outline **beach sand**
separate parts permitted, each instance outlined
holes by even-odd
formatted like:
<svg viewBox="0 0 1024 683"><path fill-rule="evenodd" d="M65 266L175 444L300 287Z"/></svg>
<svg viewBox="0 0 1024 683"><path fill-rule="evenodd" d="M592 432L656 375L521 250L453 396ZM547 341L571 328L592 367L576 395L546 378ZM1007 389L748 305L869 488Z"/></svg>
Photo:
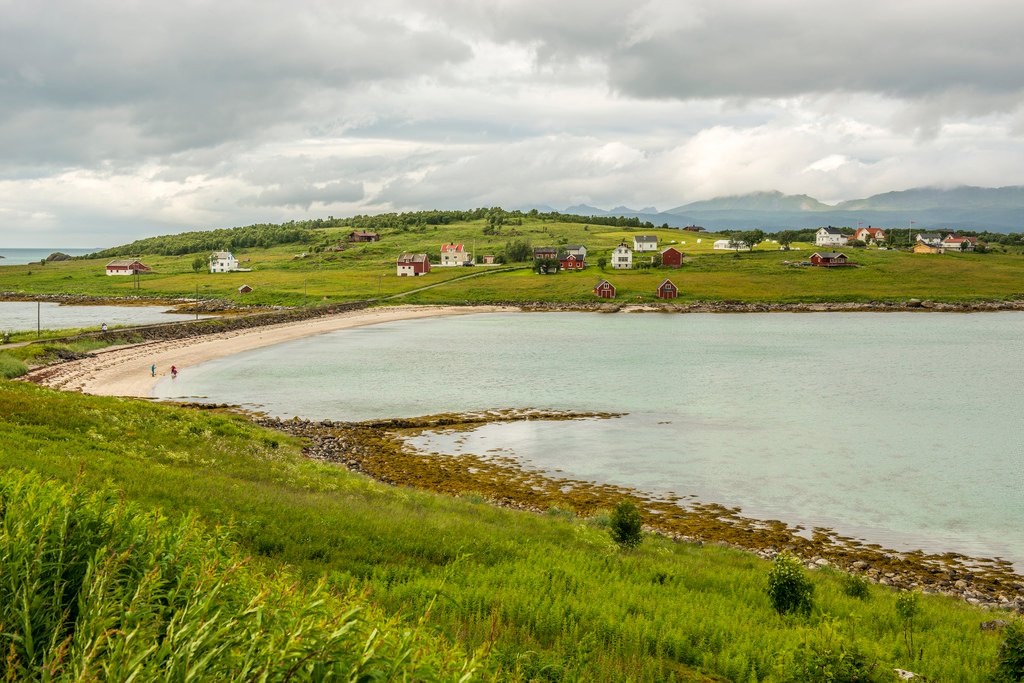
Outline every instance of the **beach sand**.
<svg viewBox="0 0 1024 683"><path fill-rule="evenodd" d="M44 368L30 373L26 378L48 387L97 395L136 397L150 397L158 380L170 374L171 365L181 370L215 359L296 339L334 331L394 321L449 315L458 315L515 310L496 306L398 306L366 309L306 320L226 332L191 338L150 342L98 351L93 357ZM155 377L151 376L150 369L154 363L157 369Z"/></svg>

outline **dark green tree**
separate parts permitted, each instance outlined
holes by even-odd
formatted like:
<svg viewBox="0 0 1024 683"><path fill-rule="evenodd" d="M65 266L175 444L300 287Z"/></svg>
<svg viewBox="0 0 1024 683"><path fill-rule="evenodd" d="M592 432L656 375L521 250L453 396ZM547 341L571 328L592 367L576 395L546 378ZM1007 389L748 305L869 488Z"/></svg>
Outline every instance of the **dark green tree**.
<svg viewBox="0 0 1024 683"><path fill-rule="evenodd" d="M642 518L637 507L631 501L620 501L613 510L610 519L610 530L613 540L623 548L633 548L639 546L642 540Z"/></svg>
<svg viewBox="0 0 1024 683"><path fill-rule="evenodd" d="M796 613L801 614L809 614L813 606L813 585L807 576L799 560L787 553L781 553L775 559L768 575L767 593L773 607L780 614Z"/></svg>

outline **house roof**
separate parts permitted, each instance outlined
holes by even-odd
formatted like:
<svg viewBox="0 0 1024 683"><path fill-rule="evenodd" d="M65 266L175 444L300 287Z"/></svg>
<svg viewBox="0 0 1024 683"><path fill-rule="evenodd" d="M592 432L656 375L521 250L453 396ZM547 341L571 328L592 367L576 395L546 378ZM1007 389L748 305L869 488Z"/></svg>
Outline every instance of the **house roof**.
<svg viewBox="0 0 1024 683"><path fill-rule="evenodd" d="M374 237L378 236L378 233L365 231L356 230L351 232L350 235L369 237Z"/></svg>
<svg viewBox="0 0 1024 683"><path fill-rule="evenodd" d="M555 247L549 247L536 247L532 250L535 252L556 252L559 250Z"/></svg>
<svg viewBox="0 0 1024 683"><path fill-rule="evenodd" d="M402 263L427 262L427 255L422 253L418 254L404 253L398 257L398 263Z"/></svg>
<svg viewBox="0 0 1024 683"><path fill-rule="evenodd" d="M621 249L628 251L632 251L629 246L625 243L623 242L618 245L613 251L617 251Z"/></svg>
<svg viewBox="0 0 1024 683"><path fill-rule="evenodd" d="M942 241L952 243L961 243L966 242L977 243L977 237L965 236L958 236L950 234Z"/></svg>
<svg viewBox="0 0 1024 683"><path fill-rule="evenodd" d="M650 242L657 243L657 236L647 235L640 235L638 236L633 236L634 242Z"/></svg>
<svg viewBox="0 0 1024 683"><path fill-rule="evenodd" d="M106 264L106 268L117 267L129 267L136 264L144 268L148 268L146 266L136 259L115 259Z"/></svg>
<svg viewBox="0 0 1024 683"><path fill-rule="evenodd" d="M659 290L663 288L666 284L670 285L674 288L678 289L676 285L672 283L670 279L667 278L661 282L658 286Z"/></svg>
<svg viewBox="0 0 1024 683"><path fill-rule="evenodd" d="M564 245L564 249L568 251L577 251L581 250L586 249L585 245Z"/></svg>
<svg viewBox="0 0 1024 683"><path fill-rule="evenodd" d="M570 253L563 257L561 260L565 261L566 260L573 260L575 261L582 260L582 257Z"/></svg>
<svg viewBox="0 0 1024 683"><path fill-rule="evenodd" d="M608 280L604 279L601 279L594 287L595 291L596 290L600 288L604 285L608 285L614 289L614 285L612 285Z"/></svg>
<svg viewBox="0 0 1024 683"><path fill-rule="evenodd" d="M674 247L669 247L661 251L661 254L665 254L670 251L673 251L677 253L682 254L679 250Z"/></svg>
<svg viewBox="0 0 1024 683"><path fill-rule="evenodd" d="M846 259L845 254L837 252L817 252L811 257L817 256L828 259L833 259L841 257Z"/></svg>
<svg viewBox="0 0 1024 683"><path fill-rule="evenodd" d="M942 240L942 235L938 233L920 233L917 235L917 239L922 240Z"/></svg>
<svg viewBox="0 0 1024 683"><path fill-rule="evenodd" d="M838 228L833 227L829 226L825 227L819 228L818 232L824 230L827 234L834 235L842 235L842 231Z"/></svg>
<svg viewBox="0 0 1024 683"><path fill-rule="evenodd" d="M216 251L211 254L211 259L230 259L234 258L231 252L225 251Z"/></svg>
<svg viewBox="0 0 1024 683"><path fill-rule="evenodd" d="M464 251L464 245L462 244L449 243L449 244L442 245L441 250L442 253L449 252L460 252Z"/></svg>

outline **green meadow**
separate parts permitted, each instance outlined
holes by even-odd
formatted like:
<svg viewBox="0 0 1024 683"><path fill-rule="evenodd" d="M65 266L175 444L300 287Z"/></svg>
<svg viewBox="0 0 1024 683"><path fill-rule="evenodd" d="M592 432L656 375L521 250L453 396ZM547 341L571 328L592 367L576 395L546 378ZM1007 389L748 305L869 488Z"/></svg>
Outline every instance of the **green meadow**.
<svg viewBox="0 0 1024 683"><path fill-rule="evenodd" d="M141 277L141 287L136 290L129 278L107 277L102 269L108 258L0 267L0 291L30 294L59 293L111 297L142 296L146 297L220 299L263 305L299 305L402 296L391 301L424 303L573 302L594 300L591 288L602 277L617 285L620 301L654 302L656 285L667 277L679 286L681 301L804 302L898 301L914 298L948 302L1024 298L1024 254L1004 250L983 254L922 255L893 250L843 248L857 268L827 269L789 266L782 262L807 260L816 248L806 243L795 243L799 251L783 252L767 241L752 253L714 251L711 244L723 235L667 229L628 228L524 218L521 224L489 229L486 220L382 229L379 243L344 245L349 227L310 229L302 243L236 250L236 256L253 272L218 274L192 271L193 260L207 256L205 251L173 256L138 254L155 272ZM502 254L509 241L527 241L533 246L587 245L589 267L581 273L534 274L524 262L511 271L486 266L435 268L427 275L414 278L397 278L393 261L402 252L426 252L436 263L442 243L461 242L474 254ZM622 271L597 267L616 245L639 233L659 235L659 247L676 246L688 256L683 268ZM245 283L256 290L243 296L236 290ZM635 254L636 264L650 258L647 254ZM346 245L343 251L327 251L328 246Z"/></svg>
<svg viewBox="0 0 1024 683"><path fill-rule="evenodd" d="M80 506L38 504L37 517L67 509L108 524L132 510L131 535L142 557L180 557L187 570L165 571L171 586L219 585L221 570L228 588L221 613L205 602L191 613L196 627L216 613L218 628L251 618L243 607L260 585L264 602L283 604L280 614L265 611L270 630L245 655L237 639L209 660L219 673L257 666L275 642L284 642L304 600L318 606L307 627L325 666L356 665L340 651L366 642L343 635L332 641L322 603L342 614L355 605L367 616L352 628L364 636L378 624L382 641L375 667L389 674L358 679L456 680L476 665L469 678L542 681L787 680L892 680L892 668L901 667L940 681L981 681L993 671L1001 635L979 629L980 622L1000 616L941 596L924 595L912 625L913 649L897 607L897 593L877 585L850 590L848 577L831 569L810 571L814 606L808 615L778 615L765 592L770 564L748 553L648 536L636 550L621 550L609 537L607 514L584 519L562 509L542 514L502 510L475 496L453 498L381 484L337 466L304 458L298 440L254 426L242 417L137 401L56 392L0 379L0 464L7 472L0 493L21 486L33 496L71 496L32 479L19 485L19 474L77 487ZM5 671L14 678L49 680L39 664L59 658L68 672L82 669L80 648L59 648L63 637L82 638L73 626L121 628L126 590L91 597L101 620L48 606L35 651L26 650L23 600L45 590L16 572L1 579L7 592L0 628L16 657L8 657ZM110 646L96 657L144 672L174 653ZM140 608L146 633L167 633L169 615ZM49 524L47 548L65 548L60 524ZM189 603L174 591L170 603L154 592L152 604L184 609ZM99 533L111 548L126 548L121 533ZM142 559L126 585L132 588L149 566ZM828 671L860 672L856 678L825 678ZM45 557L79 557L66 549ZM22 537L18 553L32 558ZM168 538L185 545L171 553ZM2 518L9 531L14 514ZM198 638L197 652L210 644Z"/></svg>

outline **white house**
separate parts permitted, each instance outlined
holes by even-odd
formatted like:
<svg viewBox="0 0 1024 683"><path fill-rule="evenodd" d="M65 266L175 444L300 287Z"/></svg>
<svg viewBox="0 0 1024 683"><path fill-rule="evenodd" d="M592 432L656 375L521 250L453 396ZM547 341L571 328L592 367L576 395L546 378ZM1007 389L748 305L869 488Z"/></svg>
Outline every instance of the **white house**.
<svg viewBox="0 0 1024 683"><path fill-rule="evenodd" d="M239 271L239 263L232 253L227 251L212 252L209 261L209 268L211 273L222 273L226 272Z"/></svg>
<svg viewBox="0 0 1024 683"><path fill-rule="evenodd" d="M658 251L658 241L657 236L648 235L633 236L633 250L637 252L654 252Z"/></svg>
<svg viewBox="0 0 1024 683"><path fill-rule="evenodd" d="M951 233L942 240L941 245L945 250L950 251L958 252L974 251L977 239L976 237L962 237Z"/></svg>
<svg viewBox="0 0 1024 683"><path fill-rule="evenodd" d="M750 246L744 241L724 239L726 240L718 240L714 242L713 247L714 250L727 250L750 251Z"/></svg>
<svg viewBox="0 0 1024 683"><path fill-rule="evenodd" d="M822 227L815 232L815 246L845 246L848 242L848 238L842 234L841 229L830 227Z"/></svg>
<svg viewBox="0 0 1024 683"><path fill-rule="evenodd" d="M466 251L463 244L457 244L451 243L442 245L440 255L440 266L461 266L466 262L472 260L471 254Z"/></svg>
<svg viewBox="0 0 1024 683"><path fill-rule="evenodd" d="M888 238L884 229L871 227L870 226L866 228L859 228L854 234L853 239L859 240L867 244L884 242Z"/></svg>
<svg viewBox="0 0 1024 683"><path fill-rule="evenodd" d="M612 251L612 255L611 264L614 269L632 269L632 259L633 251L624 243L622 243Z"/></svg>
<svg viewBox="0 0 1024 683"><path fill-rule="evenodd" d="M564 250L567 256L572 255L585 261L587 253L587 248L583 245L565 245Z"/></svg>
<svg viewBox="0 0 1024 683"><path fill-rule="evenodd" d="M917 233L915 241L931 246L939 247L942 246L943 236L939 233Z"/></svg>

